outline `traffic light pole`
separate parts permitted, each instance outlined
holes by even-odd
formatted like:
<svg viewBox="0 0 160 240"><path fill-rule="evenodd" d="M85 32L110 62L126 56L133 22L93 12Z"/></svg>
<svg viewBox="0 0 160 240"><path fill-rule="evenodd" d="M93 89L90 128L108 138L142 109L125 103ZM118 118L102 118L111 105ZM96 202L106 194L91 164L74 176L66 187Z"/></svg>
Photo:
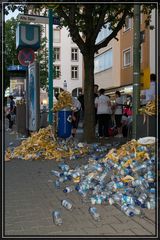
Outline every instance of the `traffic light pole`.
<svg viewBox="0 0 160 240"><path fill-rule="evenodd" d="M52 9L50 9L48 10L49 24L49 37L48 35L49 43L49 60L48 58L49 66L48 70L49 86L49 124L53 125L53 16Z"/></svg>
<svg viewBox="0 0 160 240"><path fill-rule="evenodd" d="M137 139L137 124L138 124L137 120L138 110L140 106L140 6L139 4L135 4L134 7L134 30L133 55L133 118L132 133L132 137L133 139Z"/></svg>

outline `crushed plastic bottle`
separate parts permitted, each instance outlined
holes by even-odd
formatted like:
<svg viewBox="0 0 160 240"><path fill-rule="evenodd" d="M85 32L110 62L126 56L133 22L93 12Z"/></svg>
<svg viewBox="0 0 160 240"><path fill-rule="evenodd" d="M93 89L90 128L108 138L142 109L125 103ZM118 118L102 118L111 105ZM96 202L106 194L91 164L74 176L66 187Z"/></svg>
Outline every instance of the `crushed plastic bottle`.
<svg viewBox="0 0 160 240"><path fill-rule="evenodd" d="M51 174L57 177L60 177L60 172L59 172L55 170L51 170Z"/></svg>
<svg viewBox="0 0 160 240"><path fill-rule="evenodd" d="M58 190L60 188L60 184L59 180L56 180L55 182L55 186Z"/></svg>
<svg viewBox="0 0 160 240"><path fill-rule="evenodd" d="M62 225L63 221L62 223L62 219L59 211L53 211L52 214L53 220L56 225Z"/></svg>
<svg viewBox="0 0 160 240"><path fill-rule="evenodd" d="M60 165L59 163L59 168L63 171L68 171L69 170L69 166L67 164L63 163L61 163Z"/></svg>
<svg viewBox="0 0 160 240"><path fill-rule="evenodd" d="M89 212L95 221L100 221L100 215L97 211L97 208L93 207L90 207L89 210Z"/></svg>
<svg viewBox="0 0 160 240"><path fill-rule="evenodd" d="M135 215L134 210L134 209L125 204L121 206L121 211L125 213L126 215L131 217Z"/></svg>
<svg viewBox="0 0 160 240"><path fill-rule="evenodd" d="M65 193L69 193L73 191L74 189L74 187L72 186L68 187L67 187L62 191Z"/></svg>
<svg viewBox="0 0 160 240"><path fill-rule="evenodd" d="M61 205L62 203L62 206L69 210L71 210L73 205L72 204L72 203L67 200L62 200Z"/></svg>
<svg viewBox="0 0 160 240"><path fill-rule="evenodd" d="M146 208L151 209L155 209L155 199L150 199L150 201L148 201L144 204L146 204Z"/></svg>

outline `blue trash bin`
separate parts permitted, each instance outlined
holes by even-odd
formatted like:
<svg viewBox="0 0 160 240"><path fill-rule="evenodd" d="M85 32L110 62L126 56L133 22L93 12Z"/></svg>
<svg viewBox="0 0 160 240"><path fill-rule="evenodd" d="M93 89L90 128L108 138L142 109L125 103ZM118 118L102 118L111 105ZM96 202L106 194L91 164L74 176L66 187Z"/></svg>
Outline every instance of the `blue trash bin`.
<svg viewBox="0 0 160 240"><path fill-rule="evenodd" d="M72 128L72 112L69 108L65 108L61 110L58 113L58 137L65 138L66 138L70 137Z"/></svg>

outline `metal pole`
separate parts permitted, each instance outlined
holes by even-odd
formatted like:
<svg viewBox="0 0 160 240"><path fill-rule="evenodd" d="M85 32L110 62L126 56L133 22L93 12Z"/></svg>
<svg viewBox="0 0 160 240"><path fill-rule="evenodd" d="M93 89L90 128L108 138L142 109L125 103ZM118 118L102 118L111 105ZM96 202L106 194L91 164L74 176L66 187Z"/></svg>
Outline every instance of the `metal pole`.
<svg viewBox="0 0 160 240"><path fill-rule="evenodd" d="M53 109L52 111L53 107L53 20L52 9L50 9L48 10L49 24L49 37L48 35L49 43L49 60L48 58L49 66L48 72L49 84L49 124L53 124Z"/></svg>
<svg viewBox="0 0 160 240"><path fill-rule="evenodd" d="M28 78L29 69L28 71L29 66L28 64L26 72L26 136L29 136L29 110L28 95L28 80L29 76Z"/></svg>
<svg viewBox="0 0 160 240"><path fill-rule="evenodd" d="M140 106L140 6L139 4L135 4L134 7L134 33L133 52L133 122L132 137L133 139L137 139L137 128L138 122L137 120L138 110Z"/></svg>

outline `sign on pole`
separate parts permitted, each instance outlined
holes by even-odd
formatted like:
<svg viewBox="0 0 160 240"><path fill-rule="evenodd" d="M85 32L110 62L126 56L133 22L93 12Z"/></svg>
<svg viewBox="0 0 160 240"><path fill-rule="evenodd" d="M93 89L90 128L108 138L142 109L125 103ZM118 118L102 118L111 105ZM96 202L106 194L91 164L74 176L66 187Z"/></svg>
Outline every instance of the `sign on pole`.
<svg viewBox="0 0 160 240"><path fill-rule="evenodd" d="M16 29L16 48L18 49L27 48L31 48L35 51L40 48L40 27L39 25L23 24L19 24Z"/></svg>
<svg viewBox="0 0 160 240"><path fill-rule="evenodd" d="M30 48L26 48L22 49L20 52L19 50L18 57L19 63L24 66L28 66L29 64L33 63L35 56L34 51Z"/></svg>
<svg viewBox="0 0 160 240"><path fill-rule="evenodd" d="M39 129L40 121L40 104L39 87L39 66L37 62L33 62L35 63L30 64L28 68L28 101L29 119L29 130L32 131L36 131Z"/></svg>
<svg viewBox="0 0 160 240"><path fill-rule="evenodd" d="M150 68L148 67L144 69L142 74L141 75L140 82L141 80L141 90L149 89L150 87Z"/></svg>
<svg viewBox="0 0 160 240"><path fill-rule="evenodd" d="M27 15L19 14L18 16L18 20L29 23L31 22L35 23L48 24L49 24L49 19L50 18L41 16L33 15ZM60 23L60 21L58 17L53 17L53 25L59 25Z"/></svg>

